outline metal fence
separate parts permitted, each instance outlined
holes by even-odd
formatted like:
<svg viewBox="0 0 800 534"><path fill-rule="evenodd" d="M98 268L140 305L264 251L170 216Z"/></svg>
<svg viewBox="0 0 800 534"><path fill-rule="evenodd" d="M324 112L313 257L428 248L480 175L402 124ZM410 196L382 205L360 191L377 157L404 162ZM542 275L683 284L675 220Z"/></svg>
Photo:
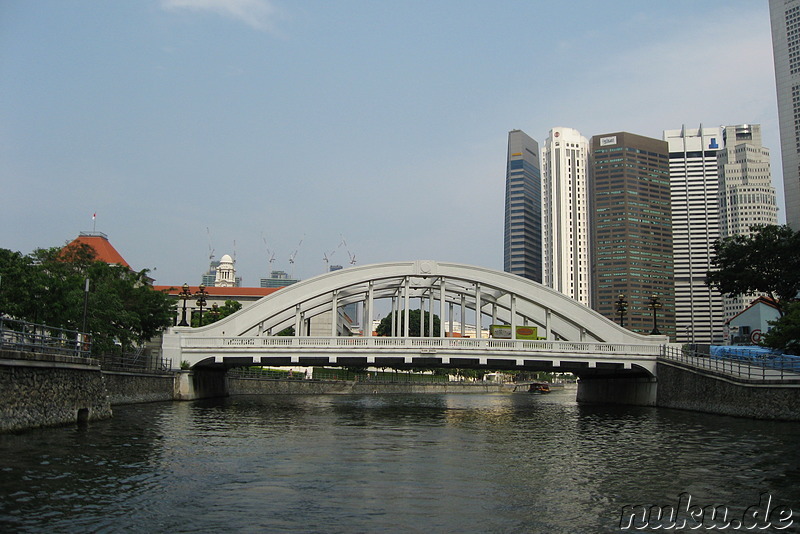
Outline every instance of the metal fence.
<svg viewBox="0 0 800 534"><path fill-rule="evenodd" d="M90 358L91 342L89 336L74 330L69 330L2 317L0 317L0 347L9 350L63 355Z"/></svg>
<svg viewBox="0 0 800 534"><path fill-rule="evenodd" d="M800 380L800 357L791 355L761 351L755 352L744 349L738 350L727 350L717 354L707 353L676 347L665 346L661 357L669 360L676 361L695 368L706 370L736 378L751 380Z"/></svg>
<svg viewBox="0 0 800 534"><path fill-rule="evenodd" d="M99 358L102 370L107 371L146 373L153 373L155 374L171 372L172 366L172 360L168 359L139 350L134 352L109 353L100 355Z"/></svg>

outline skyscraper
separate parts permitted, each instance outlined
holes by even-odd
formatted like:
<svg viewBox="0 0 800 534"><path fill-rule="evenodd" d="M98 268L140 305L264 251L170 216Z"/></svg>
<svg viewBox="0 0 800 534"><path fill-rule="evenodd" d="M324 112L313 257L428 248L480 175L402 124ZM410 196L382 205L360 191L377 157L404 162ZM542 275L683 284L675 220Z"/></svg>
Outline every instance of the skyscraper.
<svg viewBox="0 0 800 534"><path fill-rule="evenodd" d="M784 190L786 209L786 221L795 231L800 230L800 0L769 0L770 13L780 132Z"/></svg>
<svg viewBox="0 0 800 534"><path fill-rule="evenodd" d="M775 190L772 185L769 150L762 145L761 130L760 124L748 125L726 126L723 131L724 149L718 153L720 222L720 238L738 235L751 235L750 228L754 225L777 225L777 207ZM731 298L723 297L726 322L742 311L759 295L748 295Z"/></svg>
<svg viewBox="0 0 800 534"><path fill-rule="evenodd" d="M504 243L504 271L541 283L542 279L542 262L541 189L541 179L539 159L539 147L536 141L520 130L511 130L508 137L505 208Z"/></svg>
<svg viewBox="0 0 800 534"><path fill-rule="evenodd" d="M701 126L696 129L684 128L664 131L664 140L668 142L673 233L673 245L675 293L676 339L679 343L722 344L724 337L724 314L721 294L705 284L706 274L711 267L713 253L712 244L719 236L719 185L717 167L717 155L722 137L721 128L705 128Z"/></svg>
<svg viewBox="0 0 800 534"><path fill-rule="evenodd" d="M657 296L663 307L658 311L658 329L663 334L675 336L672 231L668 143L663 141L625 132L616 132L592 137L589 176L591 207L590 213L592 252L592 308L615 322L620 320L617 304L622 294L627 305L627 312L622 318L624 326L636 332L649 333L653 328L652 309L649 305L652 295Z"/></svg>
<svg viewBox="0 0 800 534"><path fill-rule="evenodd" d="M590 265L587 180L589 142L575 129L558 127L551 130L542 155L542 215L543 280L544 284L588 306L590 302Z"/></svg>

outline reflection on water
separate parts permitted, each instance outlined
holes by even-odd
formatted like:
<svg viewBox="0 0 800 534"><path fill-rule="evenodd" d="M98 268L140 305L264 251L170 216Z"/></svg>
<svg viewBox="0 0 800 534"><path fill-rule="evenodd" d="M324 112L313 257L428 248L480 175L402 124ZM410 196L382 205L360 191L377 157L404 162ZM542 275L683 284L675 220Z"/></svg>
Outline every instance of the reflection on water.
<svg viewBox="0 0 800 534"><path fill-rule="evenodd" d="M800 511L799 424L750 420L651 408L578 406L571 391L557 391L548 395L461 395L253 396L185 403L161 403L116 407L114 419L91 425L88 429L62 428L0 436L0 530L23 532L151 531L198 532L616 532L624 505L675 503L681 491L706 504L722 503L738 510L757 503L759 494L768 491L780 502Z"/></svg>

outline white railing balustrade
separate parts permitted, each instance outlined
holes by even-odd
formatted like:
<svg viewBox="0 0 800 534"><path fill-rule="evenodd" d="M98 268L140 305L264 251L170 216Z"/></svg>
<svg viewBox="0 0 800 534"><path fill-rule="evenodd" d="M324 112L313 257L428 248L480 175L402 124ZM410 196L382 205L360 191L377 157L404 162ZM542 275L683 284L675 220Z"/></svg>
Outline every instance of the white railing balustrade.
<svg viewBox="0 0 800 534"><path fill-rule="evenodd" d="M478 339L471 338L367 337L287 337L278 336L256 337L218 337L212 338L187 335L183 335L181 339L182 349L199 349L228 348L236 350L252 350L256 352L272 351L283 352L289 348L330 350L331 352L361 350L367 352L384 349L429 350L441 350L487 353L503 353L507 352L561 354L577 354L593 356L620 356L627 355L656 356L662 353L662 345L648 344L626 344L562 341Z"/></svg>

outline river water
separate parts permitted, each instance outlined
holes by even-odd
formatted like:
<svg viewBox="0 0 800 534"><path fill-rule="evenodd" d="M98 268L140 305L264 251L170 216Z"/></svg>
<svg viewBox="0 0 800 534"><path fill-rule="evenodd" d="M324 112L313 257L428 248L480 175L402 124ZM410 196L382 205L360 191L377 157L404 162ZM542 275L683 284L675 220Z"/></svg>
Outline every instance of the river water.
<svg viewBox="0 0 800 534"><path fill-rule="evenodd" d="M597 407L576 405L574 389L544 394L458 394L331 396L248 396L180 403L158 403L115 407L114 419L91 424L88 428L63 427L0 436L0 532L195 532L436 533L440 532L577 533L619 532L624 505L678 506L681 493L700 506L723 505L739 516L764 495L794 510L793 523L784 532L797 531L800 520L800 424L751 420L672 410L637 407Z"/></svg>

